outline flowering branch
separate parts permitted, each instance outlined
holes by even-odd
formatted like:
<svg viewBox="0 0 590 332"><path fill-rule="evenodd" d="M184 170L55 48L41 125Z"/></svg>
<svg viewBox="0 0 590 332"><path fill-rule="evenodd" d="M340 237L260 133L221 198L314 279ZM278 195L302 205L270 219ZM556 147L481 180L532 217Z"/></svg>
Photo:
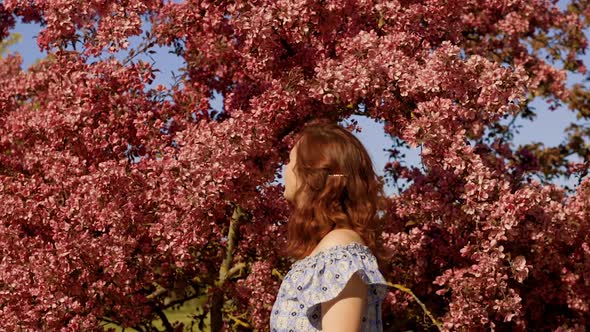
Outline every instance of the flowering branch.
<svg viewBox="0 0 590 332"><path fill-rule="evenodd" d="M590 92L584 84L566 85L569 72L588 73L580 55L587 46L589 0L569 0L566 7L551 2L516 0L503 7L499 1L416 1L410 6L393 1L294 2L289 0L261 1L254 7L243 1L82 1L5 1L0 4L0 55L0 149L0 250L7 259L0 260L0 319L4 330L96 330L111 311L121 324L153 331L152 320L178 286L210 291L205 315L193 316L204 326L204 316L212 313L214 331L247 306L250 329L267 330L271 306L277 291L276 241L286 231L276 220L287 220L290 211L282 186L269 183L303 125L316 116L346 118L353 114L382 122L384 134L397 139L385 179L392 178L399 194L388 197L384 224L385 246L399 255L387 280L400 280L416 289L434 283L445 287L419 294L444 329L475 330L555 330L567 325L576 330L588 325L590 243L588 153L584 138L590 135L585 126L572 124L568 143L546 149L534 144L512 151L514 125L500 125L500 119L534 119L532 100L536 96L587 115ZM36 44L48 54L27 72L21 55L2 53L2 40L8 39L18 17L24 22L43 22ZM169 46L184 64L172 84L147 87L154 82L157 62L150 56L156 45ZM422 317L397 317L403 307L383 314L383 322L398 319L400 329L423 327ZM576 194L546 183L560 174L580 176ZM237 222L239 207L231 223L218 217L227 214L227 201L239 202L253 222ZM422 168L403 166L406 148L420 148ZM209 112L214 90L223 96L222 112ZM207 245L207 253L220 251L226 255L201 255L197 273L193 253ZM212 241L222 228L225 235L229 226L229 242ZM570 164L564 160L573 153L585 160ZM120 60L110 55L128 49L128 57ZM129 43L131 36L140 36L139 49ZM247 278L232 277L248 267ZM410 294L426 309L405 286L391 286ZM150 22L150 33L142 34L146 20ZM236 265L232 250L242 253ZM440 298L439 293L448 291L454 296Z"/></svg>

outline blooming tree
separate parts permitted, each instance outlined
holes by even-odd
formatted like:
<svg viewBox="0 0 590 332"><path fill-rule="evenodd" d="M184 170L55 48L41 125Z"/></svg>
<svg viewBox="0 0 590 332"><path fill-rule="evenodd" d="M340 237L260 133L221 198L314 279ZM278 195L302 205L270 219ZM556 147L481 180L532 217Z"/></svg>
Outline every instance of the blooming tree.
<svg viewBox="0 0 590 332"><path fill-rule="evenodd" d="M18 54L6 55L0 62L0 322L8 331L63 330L102 330L105 322L144 331L155 330L151 322L158 318L169 332L183 327L167 316L166 310L198 296L206 296L211 330L267 329L271 305L289 261L275 255L284 242L284 224L290 212L281 185L270 185L293 143L293 135L310 118L344 119L355 113L385 122L386 133L413 147L421 146L423 168L405 167L395 148L385 173L389 180L409 179L410 185L392 198L383 219L386 224L385 244L397 251L386 277L393 284L384 305L384 329L404 328L452 330L583 330L590 322L590 181L584 178L570 197L560 187L531 180L531 174L586 173L586 164L572 164L563 170L564 156L576 152L588 161L588 149L579 141L589 134L580 127L560 151L526 148L512 150L510 139L513 128L498 125L501 118L534 115L527 105L535 95L547 98L555 107L565 103L587 119L590 94L586 86L565 87L566 72L587 72L579 57L588 45L584 32L590 17L589 1L574 0L563 10L550 1L214 1L37 1L7 0L0 4L0 38L7 38L16 19L43 24L37 43L49 56L24 71ZM134 57L156 45L170 45L184 61L183 75L171 86L146 87L154 80L157 65ZM209 102L215 90L224 96L223 112L213 115ZM138 49L130 49L128 37L141 35L145 39ZM152 23L152 31L141 31L143 17ZM125 61L107 55L127 51ZM560 61L551 64L543 55Z"/></svg>

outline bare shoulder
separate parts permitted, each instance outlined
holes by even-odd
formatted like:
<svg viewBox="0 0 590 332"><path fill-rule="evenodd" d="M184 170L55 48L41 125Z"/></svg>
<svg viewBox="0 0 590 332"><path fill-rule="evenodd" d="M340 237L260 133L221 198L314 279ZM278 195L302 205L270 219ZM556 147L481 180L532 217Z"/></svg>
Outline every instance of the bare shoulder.
<svg viewBox="0 0 590 332"><path fill-rule="evenodd" d="M353 230L349 229L334 229L324 236L317 246L314 251L320 251L336 245L345 245L350 243L355 242L365 245L365 244L361 236Z"/></svg>

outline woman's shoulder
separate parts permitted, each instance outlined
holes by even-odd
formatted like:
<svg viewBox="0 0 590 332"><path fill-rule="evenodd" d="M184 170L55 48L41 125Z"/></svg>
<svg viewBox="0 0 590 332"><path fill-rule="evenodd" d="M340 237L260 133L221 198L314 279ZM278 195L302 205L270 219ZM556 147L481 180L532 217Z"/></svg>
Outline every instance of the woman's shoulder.
<svg viewBox="0 0 590 332"><path fill-rule="evenodd" d="M379 270L376 259L359 235L348 230L333 230L325 236L311 254L295 262L286 277L286 292L298 298L306 304L308 308L316 304L330 300L340 293L356 272L364 283L370 286L370 303L382 300L387 292L387 283Z"/></svg>
<svg viewBox="0 0 590 332"><path fill-rule="evenodd" d="M320 241L316 246L310 255L313 255L318 252L322 251L327 250L331 247L347 245L353 242L355 242L365 246L365 243L362 238L358 233L351 229L343 228L335 229L326 234Z"/></svg>

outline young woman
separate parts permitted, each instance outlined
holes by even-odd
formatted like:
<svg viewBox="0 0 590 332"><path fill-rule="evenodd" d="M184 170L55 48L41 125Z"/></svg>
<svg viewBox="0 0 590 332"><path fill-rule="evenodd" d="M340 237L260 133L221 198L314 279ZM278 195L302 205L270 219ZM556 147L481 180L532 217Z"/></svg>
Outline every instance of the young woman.
<svg viewBox="0 0 590 332"><path fill-rule="evenodd" d="M363 145L356 137L336 123L323 119L312 121L301 130L290 153L290 160L285 169L285 197L295 208L287 227L287 245L282 255L298 259L284 278L271 312L270 332L305 331L382 331L381 304L387 292L387 284L381 272L391 254L382 247L380 239L381 224L377 212L384 208L383 184L375 174L371 159Z"/></svg>

